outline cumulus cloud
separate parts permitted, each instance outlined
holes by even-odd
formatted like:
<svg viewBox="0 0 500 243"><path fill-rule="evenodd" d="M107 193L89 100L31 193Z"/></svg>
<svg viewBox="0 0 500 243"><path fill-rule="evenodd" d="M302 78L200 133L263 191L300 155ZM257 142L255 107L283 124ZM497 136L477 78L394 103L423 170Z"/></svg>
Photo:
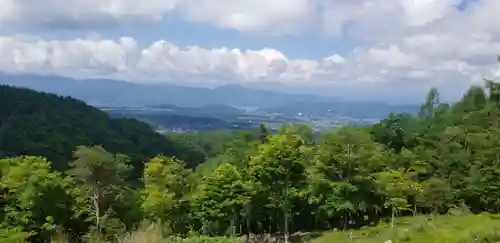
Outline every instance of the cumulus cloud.
<svg viewBox="0 0 500 243"><path fill-rule="evenodd" d="M364 43L343 55L328 52L318 59L294 59L276 49L244 50L224 47L208 49L197 46L177 46L167 40L159 40L145 47L132 37L109 40L98 39L50 40L0 37L0 71L43 72L71 76L103 76L146 81L150 80L175 81L181 83L266 82L279 82L291 84L365 87L378 85L381 89L396 87L425 90L432 86L450 89L462 89L474 82L481 81L480 76L500 76L498 67L495 63L495 55L500 53L500 10L500 0L386 0L382 1L364 0L235 0L231 1L215 0L145 0L141 1L125 0L50 0L42 1L20 0L0 0L0 23L6 24L43 25L47 27L56 27L60 25L92 26L104 23L111 25L119 23L161 20L172 13L188 21L211 24L218 27L267 34L279 34L300 33L304 30L317 30L334 38L356 38ZM457 10L465 1L470 3L465 10Z"/></svg>
<svg viewBox="0 0 500 243"><path fill-rule="evenodd" d="M289 59L278 50L267 48L259 50L249 50L231 49L224 47L212 49L201 48L196 46L180 47L164 40L157 41L145 48L139 48L136 41L130 37L124 37L117 40L80 39L60 41L56 40L27 39L10 37L0 37L0 70L8 72L48 72L63 75L85 76L89 75L94 76L104 75L110 77L118 77L129 78L141 77L144 81L153 80L189 82L199 80L231 81L248 82L261 80L270 81L291 81L314 75L317 70L327 67L332 68L343 63L343 57L335 56L321 60L305 60ZM182 80L175 80L182 77Z"/></svg>
<svg viewBox="0 0 500 243"><path fill-rule="evenodd" d="M265 82L299 83L308 85L350 83L360 84L371 83L406 82L410 85L415 84L422 85L426 82L430 85L454 76L459 82L487 68L462 61L431 58L418 54L418 48L414 47L413 42L381 45L357 49L345 57L335 54L317 59L292 59L275 49L267 48L256 50L229 49L225 47L210 49L195 46L181 47L164 40L157 41L144 48L139 47L136 40L130 37L124 37L116 40L96 39L78 39L61 41L55 40L27 39L10 37L0 37L0 70L8 72L28 72L47 73L77 77L105 77L120 78L138 81L168 81L182 84L238 82L242 83Z"/></svg>

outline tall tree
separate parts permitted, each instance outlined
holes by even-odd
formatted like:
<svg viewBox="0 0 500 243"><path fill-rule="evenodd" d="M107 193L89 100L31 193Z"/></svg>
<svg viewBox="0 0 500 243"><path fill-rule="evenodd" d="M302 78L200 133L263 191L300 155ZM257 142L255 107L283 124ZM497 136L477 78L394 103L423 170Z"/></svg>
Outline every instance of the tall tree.
<svg viewBox="0 0 500 243"><path fill-rule="evenodd" d="M343 228L347 226L351 216L359 213L370 212L375 215L378 210L373 198L371 178L372 173L376 172L381 170L387 162L387 156L382 146L372 140L370 134L360 129L349 127L345 127L335 131L322 134L315 151L314 163L310 175L310 185L314 192L313 198L319 205L319 209L330 217L339 217Z"/></svg>
<svg viewBox="0 0 500 243"><path fill-rule="evenodd" d="M217 221L216 227L210 231L223 232L228 227L233 235L241 231L241 226L240 217L243 207L248 204L251 198L251 186L248 181L244 181L242 176L237 167L229 163L222 163L210 174L203 177L198 189L194 195L194 200L195 210L198 217L204 225L209 225ZM231 222L227 222L229 218Z"/></svg>
<svg viewBox="0 0 500 243"><path fill-rule="evenodd" d="M393 170L389 171L381 172L375 175L375 181L378 186L379 191L385 198L384 207L391 209L391 227L394 228L395 226L395 218L400 210L408 210L409 206L408 197L407 198L408 193L412 188L412 183L409 179L407 173L401 170Z"/></svg>
<svg viewBox="0 0 500 243"><path fill-rule="evenodd" d="M258 140L262 143L263 143L267 142L267 138L269 135L270 134L267 128L266 128L264 124L260 124L257 132Z"/></svg>
<svg viewBox="0 0 500 243"><path fill-rule="evenodd" d="M94 146L90 147L82 146L78 146L74 153L75 160L70 163L71 168L68 172L80 185L83 193L91 204L90 208L93 212L97 234L101 234L102 219L106 216L111 205L121 193L121 187L124 183L126 175L130 168L128 165L129 159L127 156L120 154L113 154L108 152L101 146Z"/></svg>
<svg viewBox="0 0 500 243"><path fill-rule="evenodd" d="M282 210L285 242L289 242L289 228L291 208L290 201L301 196L301 192L305 187L306 180L305 165L308 154L308 149L298 136L289 134L277 134L269 137L268 143L260 145L258 150L250 162L249 169L250 178L254 181L260 193L264 193L271 201L275 205Z"/></svg>
<svg viewBox="0 0 500 243"><path fill-rule="evenodd" d="M419 118L424 119L430 118L434 116L437 109L440 103L440 96L438 90L435 88L431 88L427 94L425 102L421 105L420 110L418 116Z"/></svg>
<svg viewBox="0 0 500 243"><path fill-rule="evenodd" d="M172 230L180 231L186 222L183 211L186 205L188 193L190 192L190 180L191 172L185 168L184 162L172 157L157 156L146 163L144 174L144 180L145 186L142 193L143 197L142 207L147 214L149 218L168 224Z"/></svg>

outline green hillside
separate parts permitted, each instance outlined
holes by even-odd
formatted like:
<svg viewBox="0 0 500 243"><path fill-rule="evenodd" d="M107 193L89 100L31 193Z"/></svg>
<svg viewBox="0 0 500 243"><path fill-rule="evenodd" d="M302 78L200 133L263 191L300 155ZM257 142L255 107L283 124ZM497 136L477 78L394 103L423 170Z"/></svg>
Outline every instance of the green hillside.
<svg viewBox="0 0 500 243"><path fill-rule="evenodd" d="M132 157L133 164L140 172L143 161L157 154L162 154L180 157L189 164L194 166L203 160L203 154L190 151L188 147L183 144L176 142L156 133L146 124L133 119L110 119L106 113L83 102L69 97L63 97L51 94L37 92L28 89L5 86L0 86L0 157L24 155L34 155L46 157L51 161L54 169L63 170L68 168L68 161L72 159L72 151L79 145L101 145L109 151L124 153Z"/></svg>

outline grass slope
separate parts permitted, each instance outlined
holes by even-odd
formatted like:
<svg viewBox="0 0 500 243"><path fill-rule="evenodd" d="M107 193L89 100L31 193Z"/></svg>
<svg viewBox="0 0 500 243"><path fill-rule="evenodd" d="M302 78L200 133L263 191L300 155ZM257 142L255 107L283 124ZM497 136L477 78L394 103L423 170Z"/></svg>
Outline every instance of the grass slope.
<svg viewBox="0 0 500 243"><path fill-rule="evenodd" d="M398 219L396 227L391 229L389 224L382 223L374 227L368 227L356 230L341 232L327 232L312 241L312 243L349 243L353 242L360 243L383 243L388 241L394 243L400 242L415 243L442 243L491 242L500 242L500 215L482 214L478 215L464 215L454 216L450 215L433 217L429 216L407 217L403 217ZM478 237L477 241L472 240L477 232Z"/></svg>

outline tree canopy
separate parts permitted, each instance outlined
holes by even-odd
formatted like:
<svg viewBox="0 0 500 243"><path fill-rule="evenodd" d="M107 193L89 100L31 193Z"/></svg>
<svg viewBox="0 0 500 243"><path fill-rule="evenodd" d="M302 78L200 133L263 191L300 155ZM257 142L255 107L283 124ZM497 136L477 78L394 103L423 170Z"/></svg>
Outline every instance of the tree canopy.
<svg viewBox="0 0 500 243"><path fill-rule="evenodd" d="M67 232L76 239L89 239L98 235L100 239L111 240L114 235L138 227L143 220L158 222L168 232L182 236L195 233L211 236L265 234L282 235L289 240L293 232L360 227L386 220L396 227L400 215L443 214L459 208L472 211L500 213L500 107L498 103L498 83L488 83L485 87L473 86L454 104L442 103L437 89L431 89L418 114L391 114L374 125L362 127L347 126L314 134L307 125L288 125L271 135L263 125L253 131L226 132L222 131L162 136L151 131L147 125L134 120L111 120L104 113L73 99L0 86L0 206L0 241L26 239L32 242L44 242L57 232Z"/></svg>

